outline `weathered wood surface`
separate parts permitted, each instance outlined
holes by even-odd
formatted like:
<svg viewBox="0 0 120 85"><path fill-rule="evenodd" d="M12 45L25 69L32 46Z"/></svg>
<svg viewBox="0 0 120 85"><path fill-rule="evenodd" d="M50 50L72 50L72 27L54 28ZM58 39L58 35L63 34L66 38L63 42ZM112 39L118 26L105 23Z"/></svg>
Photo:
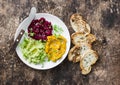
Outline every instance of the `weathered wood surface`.
<svg viewBox="0 0 120 85"><path fill-rule="evenodd" d="M0 0L0 85L120 85L120 0ZM93 45L93 49L97 51L99 55L99 59L97 63L93 66L92 71L90 74L85 76L81 75L80 69L79 67L79 63L73 64L74 63L68 61L67 58L58 66L52 69L44 71L35 70L27 66L18 58L17 54L15 54L11 57L12 56L5 56L3 55L7 52L13 41L14 35L16 30L21 21L28 16L30 9L33 5L37 8L37 12L41 12L50 13L55 15L62 19L68 27L71 34L74 32L71 27L69 21L70 16L74 13L80 13L84 18L90 25L92 30L92 33L97 36L97 40Z"/></svg>

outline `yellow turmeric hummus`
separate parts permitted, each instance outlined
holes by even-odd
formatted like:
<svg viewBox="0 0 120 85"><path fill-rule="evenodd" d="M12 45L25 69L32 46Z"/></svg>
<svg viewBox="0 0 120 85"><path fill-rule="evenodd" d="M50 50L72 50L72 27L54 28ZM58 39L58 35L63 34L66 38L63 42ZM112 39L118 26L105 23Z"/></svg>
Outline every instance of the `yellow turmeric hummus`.
<svg viewBox="0 0 120 85"><path fill-rule="evenodd" d="M57 36L48 36L47 38L47 42L45 48L46 53L48 54L48 58L54 62L62 57L66 50L66 39L62 36L61 35L59 36L55 37Z"/></svg>

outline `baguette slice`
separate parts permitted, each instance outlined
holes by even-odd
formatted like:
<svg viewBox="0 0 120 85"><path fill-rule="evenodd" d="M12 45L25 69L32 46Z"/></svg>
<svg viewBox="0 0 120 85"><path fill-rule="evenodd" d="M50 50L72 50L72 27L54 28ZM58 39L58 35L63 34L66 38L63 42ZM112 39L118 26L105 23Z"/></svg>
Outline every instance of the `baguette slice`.
<svg viewBox="0 0 120 85"><path fill-rule="evenodd" d="M85 43L87 40L87 39L86 35L83 34L79 32L76 32L71 35L72 42L75 46L76 45L80 46L81 43Z"/></svg>
<svg viewBox="0 0 120 85"><path fill-rule="evenodd" d="M73 46L75 47L71 48L68 54L68 59L69 61L78 62L80 61L80 46Z"/></svg>
<svg viewBox="0 0 120 85"><path fill-rule="evenodd" d="M80 60L83 60L81 59L85 56L84 55L87 51L92 49L92 48L91 44L85 43L81 43L80 46L81 50L80 51Z"/></svg>
<svg viewBox="0 0 120 85"><path fill-rule="evenodd" d="M82 70L82 74L86 74L84 73L88 74L91 70L88 69L91 68L91 65L95 64L96 60L97 62L98 57L96 52L92 50L87 50L89 51L85 52L86 53L82 56L85 56L81 59L80 63L80 67Z"/></svg>
<svg viewBox="0 0 120 85"><path fill-rule="evenodd" d="M85 51L86 53L86 51L91 49L91 45L86 43L81 43L81 45L79 46L75 46L72 48L71 49L69 52L68 57L68 59L69 61L78 62L82 59L82 55L83 55Z"/></svg>
<svg viewBox="0 0 120 85"><path fill-rule="evenodd" d="M72 42L74 45L78 45L78 47L81 43L85 43L92 44L96 39L96 37L92 34L85 35L79 32L75 32L77 33L73 33L71 36Z"/></svg>
<svg viewBox="0 0 120 85"><path fill-rule="evenodd" d="M70 17L70 23L72 27L75 32L79 32L85 34L86 35L90 33L90 28L89 24L87 24L83 19L81 15L80 17L80 15L76 13L74 14Z"/></svg>

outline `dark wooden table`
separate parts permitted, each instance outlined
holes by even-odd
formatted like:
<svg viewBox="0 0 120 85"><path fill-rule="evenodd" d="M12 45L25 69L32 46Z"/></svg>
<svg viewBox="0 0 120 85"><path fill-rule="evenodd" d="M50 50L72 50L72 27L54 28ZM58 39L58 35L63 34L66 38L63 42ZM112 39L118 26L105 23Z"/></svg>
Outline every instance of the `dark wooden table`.
<svg viewBox="0 0 120 85"><path fill-rule="evenodd" d="M0 85L120 85L120 0L0 0ZM80 68L79 67L79 63L73 63L68 61L67 58L58 66L52 69L43 71L33 69L24 64L19 58L15 52L12 57L10 56L4 56L4 55L9 49L9 48L13 42L14 35L16 30L20 23L24 19L28 16L30 9L33 5L37 8L37 12L41 12L50 13L55 15L62 19L68 27L71 34L74 32L70 25L69 21L70 17L73 13L80 13L89 24L91 26L92 32L97 38L97 40L93 45L93 49L97 51L99 55L99 59L97 63L94 65L90 74L85 76L81 74Z"/></svg>

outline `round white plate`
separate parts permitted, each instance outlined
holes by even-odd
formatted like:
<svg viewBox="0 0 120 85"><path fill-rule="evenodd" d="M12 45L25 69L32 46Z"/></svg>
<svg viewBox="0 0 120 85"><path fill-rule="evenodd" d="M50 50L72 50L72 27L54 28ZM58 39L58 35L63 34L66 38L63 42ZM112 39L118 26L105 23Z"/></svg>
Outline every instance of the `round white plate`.
<svg viewBox="0 0 120 85"><path fill-rule="evenodd" d="M27 65L32 68L40 70L44 70L52 68L60 64L67 56L68 52L70 48L70 44L71 40L70 39L70 35L68 29L65 24L64 24L62 20L61 20L57 17L53 15L45 13L37 13L35 17L35 19L39 19L39 18L43 17L48 21L52 23L52 25L56 25L55 24L62 28L63 29L63 33L61 35L65 37L67 40L66 51L64 55L61 57L63 58L61 58L55 62L49 61L50 62L45 62L43 67L41 64L40 64L34 65L36 64L30 63L26 60L25 59L22 53L19 44L16 49L17 54L22 61ZM16 31L14 39L15 40L20 31L23 27L23 26L25 23L27 19L28 18L24 19L22 23L21 22L17 30ZM23 39L24 36L23 36L20 42L21 43Z"/></svg>

